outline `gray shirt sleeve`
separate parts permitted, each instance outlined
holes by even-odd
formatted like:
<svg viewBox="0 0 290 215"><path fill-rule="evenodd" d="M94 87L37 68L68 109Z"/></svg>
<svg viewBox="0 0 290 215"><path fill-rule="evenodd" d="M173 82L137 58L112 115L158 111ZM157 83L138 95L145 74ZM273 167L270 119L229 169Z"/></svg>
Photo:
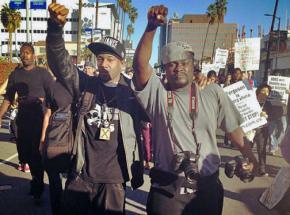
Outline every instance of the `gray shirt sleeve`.
<svg viewBox="0 0 290 215"><path fill-rule="evenodd" d="M138 100L141 105L145 110L150 118L154 118L154 115L160 113L162 107L162 103L165 102L166 97L164 96L166 91L160 79L156 74L152 74L148 82L143 90L139 91L137 91L133 82L132 80L131 85L131 87L133 90Z"/></svg>

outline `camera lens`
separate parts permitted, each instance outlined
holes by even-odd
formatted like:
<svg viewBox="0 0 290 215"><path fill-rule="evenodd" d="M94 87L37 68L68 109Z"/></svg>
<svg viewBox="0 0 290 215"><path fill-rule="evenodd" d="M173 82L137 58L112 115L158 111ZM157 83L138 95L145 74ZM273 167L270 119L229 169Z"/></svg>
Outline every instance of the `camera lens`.
<svg viewBox="0 0 290 215"><path fill-rule="evenodd" d="M193 164L188 163L190 164L186 165L185 164L184 173L189 183L194 183L198 180L199 174L197 167L197 165L195 163Z"/></svg>

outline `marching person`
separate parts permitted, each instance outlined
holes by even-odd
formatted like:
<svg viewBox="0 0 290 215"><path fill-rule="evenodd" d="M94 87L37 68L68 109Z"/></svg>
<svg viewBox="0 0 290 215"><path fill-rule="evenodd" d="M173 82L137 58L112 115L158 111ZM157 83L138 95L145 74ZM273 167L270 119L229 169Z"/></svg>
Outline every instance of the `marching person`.
<svg viewBox="0 0 290 215"><path fill-rule="evenodd" d="M70 57L64 46L63 33L63 28L65 24L68 10L64 5L53 3L49 5L50 20L48 20L47 49L47 56L50 68L58 79L63 81L63 85L65 85L74 96L74 100L79 100L81 94L84 93L84 101L87 94L93 97L92 101L88 103L89 110L85 112L82 121L82 134L76 135L77 143L77 151L72 170L68 177L65 190L64 197L63 214L73 215L78 214L125 214L125 183L130 181L130 185L134 190L143 184L143 159L142 144L140 140L140 122L139 118L140 114L137 101L132 91L129 86L130 80L126 79L120 72L124 69L125 49L122 43L116 39L111 37L105 37L101 42L89 44L89 48L96 56L99 73L99 77L92 77L78 71L71 62Z"/></svg>
<svg viewBox="0 0 290 215"><path fill-rule="evenodd" d="M257 162L248 145L244 141L244 134L239 126L242 121L240 116L233 104L228 97L217 84L211 84L200 91L195 83L194 64L194 54L191 46L183 42L168 43L162 50L162 62L166 72L167 84L163 84L156 74L154 74L149 62L151 56L153 39L158 26L165 23L167 8L161 5L151 7L147 14L148 22L144 33L139 43L134 56L133 66L135 73L133 79L133 87L138 100L146 111L154 127L152 135L154 163L155 167L151 169L150 174L152 183L147 202L147 214L152 215L165 215L208 214L213 215L222 214L223 200L223 188L219 178L220 155L218 150L216 136L216 129L220 127L229 134L230 139L236 144L243 156L250 161L242 170L251 172L256 167Z"/></svg>
<svg viewBox="0 0 290 215"><path fill-rule="evenodd" d="M39 67L35 65L35 58L34 47L29 43L23 43L20 49L20 57L23 64L23 67L16 68L9 76L8 84L6 90L3 102L0 109L0 124L4 113L6 112L8 107L13 103L16 92L18 95L18 112L16 121L17 127L17 144L20 160L25 163L29 163L30 170L32 177L30 193L34 198L36 204L40 203L40 199L43 192L44 186L43 178L44 172L41 156L39 150L38 151L40 140L43 117L43 104L48 87L54 79L52 77L46 69Z"/></svg>

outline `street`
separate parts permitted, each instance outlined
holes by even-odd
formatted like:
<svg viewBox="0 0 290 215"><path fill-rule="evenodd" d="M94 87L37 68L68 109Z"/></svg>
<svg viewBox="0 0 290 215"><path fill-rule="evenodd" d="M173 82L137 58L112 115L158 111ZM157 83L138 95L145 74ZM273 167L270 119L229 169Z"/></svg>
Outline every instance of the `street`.
<svg viewBox="0 0 290 215"><path fill-rule="evenodd" d="M30 173L25 173L21 172L16 169L18 163L15 143L8 142L9 136L6 129L0 129L0 186L0 215L51 215L49 204L48 189L48 183L47 176L45 176L45 192L43 198L43 203L39 206L34 206L33 204L32 197L28 195L29 189L29 185ZM260 195L266 187L268 187L281 166L287 166L286 162L279 155L274 157L270 156L267 157L269 177L256 177L252 183L243 183L236 177L230 179L225 176L223 166L224 162L229 160L234 156L240 153L236 150L220 147L220 150L223 162L220 169L220 178L223 183L225 191L223 214L226 215L276 215L276 211L270 211L263 207L258 201ZM146 172L145 179L145 184L137 191L132 191L128 188L126 203L127 215L139 214L146 214L145 208L146 200L149 188L149 181L148 172Z"/></svg>

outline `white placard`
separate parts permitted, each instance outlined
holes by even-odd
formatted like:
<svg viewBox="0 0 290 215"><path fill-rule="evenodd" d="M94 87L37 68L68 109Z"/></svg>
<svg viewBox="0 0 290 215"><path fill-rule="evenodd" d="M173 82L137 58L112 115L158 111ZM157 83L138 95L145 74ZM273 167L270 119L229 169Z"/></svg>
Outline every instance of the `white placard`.
<svg viewBox="0 0 290 215"><path fill-rule="evenodd" d="M259 127L267 123L267 121L265 117L261 117L260 114L262 111L260 106L258 102L254 91L252 90L248 90L245 84L241 81L223 88L225 92L226 92L230 99L234 104L244 120L244 122L240 125L243 130L245 133L249 131Z"/></svg>
<svg viewBox="0 0 290 215"><path fill-rule="evenodd" d="M205 75L207 75L208 72L212 70L213 70L218 74L220 67L218 65L212 64L207 64L203 63L202 66L202 73Z"/></svg>
<svg viewBox="0 0 290 215"><path fill-rule="evenodd" d="M226 49L218 49L220 48L216 49L215 57L214 62L215 65L219 65L219 68L225 68L227 62L228 56L228 50Z"/></svg>
<svg viewBox="0 0 290 215"><path fill-rule="evenodd" d="M260 38L247 38L235 43L235 68L239 68L243 71L255 70L259 70L260 54Z"/></svg>
<svg viewBox="0 0 290 215"><path fill-rule="evenodd" d="M268 79L268 83L271 87L272 89L270 95L268 99L274 105L280 105L284 104L287 105L288 99L288 91L290 82L290 78L289 77L277 76L269 76Z"/></svg>

